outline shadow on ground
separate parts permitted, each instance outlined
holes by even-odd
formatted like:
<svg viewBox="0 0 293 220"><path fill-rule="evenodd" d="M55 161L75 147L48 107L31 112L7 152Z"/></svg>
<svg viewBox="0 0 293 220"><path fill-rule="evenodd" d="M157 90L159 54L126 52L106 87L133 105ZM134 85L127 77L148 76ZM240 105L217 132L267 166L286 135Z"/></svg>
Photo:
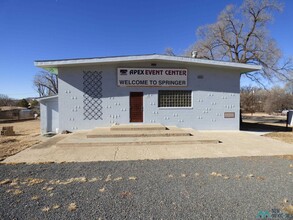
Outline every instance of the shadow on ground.
<svg viewBox="0 0 293 220"><path fill-rule="evenodd" d="M246 122L242 122L240 126L240 130L247 131L254 131L271 132L292 132L292 128L290 127L283 126L270 124L256 123Z"/></svg>

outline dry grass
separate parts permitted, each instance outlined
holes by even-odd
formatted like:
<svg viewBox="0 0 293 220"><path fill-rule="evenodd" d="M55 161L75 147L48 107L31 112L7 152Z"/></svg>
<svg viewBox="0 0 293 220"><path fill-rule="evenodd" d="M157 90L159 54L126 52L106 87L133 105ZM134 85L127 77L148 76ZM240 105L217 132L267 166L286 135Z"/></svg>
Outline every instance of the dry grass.
<svg viewBox="0 0 293 220"><path fill-rule="evenodd" d="M0 129L1 131L3 126L13 126L16 134L15 136L0 136L0 160L2 160L23 150L31 146L40 142L39 138L40 134L40 121L38 120L31 120L27 121L8 123L0 123Z"/></svg>
<svg viewBox="0 0 293 220"><path fill-rule="evenodd" d="M50 191L54 190L54 187L50 187L46 186L41 189L43 190Z"/></svg>
<svg viewBox="0 0 293 220"><path fill-rule="evenodd" d="M13 194L16 195L22 194L24 192L18 189L15 190L14 190Z"/></svg>
<svg viewBox="0 0 293 220"><path fill-rule="evenodd" d="M68 207L68 211L74 211L78 208L77 207L76 203L70 203Z"/></svg>
<svg viewBox="0 0 293 220"><path fill-rule="evenodd" d="M293 155L284 155L280 156L276 156L283 159L292 160L293 160Z"/></svg>
<svg viewBox="0 0 293 220"><path fill-rule="evenodd" d="M56 204L55 203L52 207L52 209L56 209L60 208L60 205Z"/></svg>
<svg viewBox="0 0 293 220"><path fill-rule="evenodd" d="M1 180L0 185L2 185L8 184L12 183L12 180L8 179L6 179L2 181Z"/></svg>
<svg viewBox="0 0 293 220"><path fill-rule="evenodd" d="M132 197L132 193L127 191L123 191L125 192L121 192L120 195L122 198L128 198Z"/></svg>
<svg viewBox="0 0 293 220"><path fill-rule="evenodd" d="M293 207L292 203L289 203L289 200L286 198L284 198L282 202L282 207L283 211L290 215L293 215Z"/></svg>
<svg viewBox="0 0 293 220"><path fill-rule="evenodd" d="M255 178L257 178L257 179L262 181L265 180L265 177L261 176L259 176Z"/></svg>
<svg viewBox="0 0 293 220"><path fill-rule="evenodd" d="M12 191L12 194L15 195L19 195L23 193L24 192L18 189L16 189Z"/></svg>
<svg viewBox="0 0 293 220"><path fill-rule="evenodd" d="M28 178L26 179L28 187L29 186L31 186L42 183L45 181L43 179L33 178Z"/></svg>
<svg viewBox="0 0 293 220"><path fill-rule="evenodd" d="M43 212L48 212L50 209L50 207L45 207L41 209Z"/></svg>
<svg viewBox="0 0 293 220"><path fill-rule="evenodd" d="M9 185L12 187L17 187L18 185L18 183L17 182L13 182Z"/></svg>
<svg viewBox="0 0 293 220"><path fill-rule="evenodd" d="M293 132L274 132L266 134L264 136L268 137L281 141L291 144L293 144Z"/></svg>
<svg viewBox="0 0 293 220"><path fill-rule="evenodd" d="M104 187L100 189L99 188L99 192L105 192L105 187Z"/></svg>
<svg viewBox="0 0 293 220"><path fill-rule="evenodd" d="M222 177L223 175L221 173L213 172L209 175L213 176Z"/></svg>
<svg viewBox="0 0 293 220"><path fill-rule="evenodd" d="M111 174L110 176L109 174L105 180L105 182L108 182L112 180L111 178Z"/></svg>
<svg viewBox="0 0 293 220"><path fill-rule="evenodd" d="M137 180L137 177L133 176L129 177L129 180Z"/></svg>
<svg viewBox="0 0 293 220"><path fill-rule="evenodd" d="M35 195L36 196L32 196L31 199L32 200L39 200L39 196Z"/></svg>
<svg viewBox="0 0 293 220"><path fill-rule="evenodd" d="M116 177L118 178L114 178L113 181L119 181L123 179L122 177Z"/></svg>
<svg viewBox="0 0 293 220"><path fill-rule="evenodd" d="M284 211L291 215L293 215L293 205L288 205L284 207Z"/></svg>
<svg viewBox="0 0 293 220"><path fill-rule="evenodd" d="M99 178L92 178L87 181L89 182L95 182L99 180Z"/></svg>
<svg viewBox="0 0 293 220"><path fill-rule="evenodd" d="M87 182L88 181L87 178L83 177L75 177L77 178L72 178L65 180L61 181L63 180L51 180L50 179L49 184L60 185L65 185L76 182L81 183ZM92 180L91 178L91 182L99 180L95 178L95 179L93 178Z"/></svg>

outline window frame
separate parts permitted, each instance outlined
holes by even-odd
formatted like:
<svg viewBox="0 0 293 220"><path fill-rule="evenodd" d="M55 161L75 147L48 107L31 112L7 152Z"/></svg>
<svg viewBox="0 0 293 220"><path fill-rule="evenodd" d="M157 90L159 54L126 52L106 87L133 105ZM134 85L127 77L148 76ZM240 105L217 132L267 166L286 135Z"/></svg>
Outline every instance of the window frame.
<svg viewBox="0 0 293 220"><path fill-rule="evenodd" d="M160 109L193 109L193 91L191 90L182 90L178 89L180 90L176 89L178 90L158 90L158 97L157 101L158 99L157 107ZM160 102L160 91L189 91L190 93L191 102L191 106L179 107L161 107L159 106Z"/></svg>

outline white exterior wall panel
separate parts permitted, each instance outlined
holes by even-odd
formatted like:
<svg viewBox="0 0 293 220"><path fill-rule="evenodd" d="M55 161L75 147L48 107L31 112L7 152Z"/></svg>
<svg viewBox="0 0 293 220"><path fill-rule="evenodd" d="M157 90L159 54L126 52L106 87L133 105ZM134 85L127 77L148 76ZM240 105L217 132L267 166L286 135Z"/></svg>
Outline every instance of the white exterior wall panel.
<svg viewBox="0 0 293 220"><path fill-rule="evenodd" d="M59 123L60 117L59 119L58 102L58 97L54 97L47 100L41 100L40 103L40 107L41 127L41 133L44 134L50 132L58 133L59 129Z"/></svg>
<svg viewBox="0 0 293 220"><path fill-rule="evenodd" d="M179 88L153 87L117 87L117 68L125 67L146 68L154 68L150 62L131 63L120 65L109 65L59 68L59 120L60 130L67 130L74 131L84 129L91 129L97 127L109 126L115 123L124 124L129 123L129 96L130 92L144 92L144 123L160 123L166 125L174 125L180 127L188 127L200 130L239 130L239 103L240 73L235 70L220 68L213 68L181 65L164 62L157 62L156 68L180 68L188 70L188 86ZM102 71L102 119L94 120L85 119L84 114L84 103L83 80L84 71ZM158 90L182 90L192 90L192 108L158 108ZM235 118L224 118L224 112L235 112ZM199 75L203 76L203 80L198 78Z"/></svg>

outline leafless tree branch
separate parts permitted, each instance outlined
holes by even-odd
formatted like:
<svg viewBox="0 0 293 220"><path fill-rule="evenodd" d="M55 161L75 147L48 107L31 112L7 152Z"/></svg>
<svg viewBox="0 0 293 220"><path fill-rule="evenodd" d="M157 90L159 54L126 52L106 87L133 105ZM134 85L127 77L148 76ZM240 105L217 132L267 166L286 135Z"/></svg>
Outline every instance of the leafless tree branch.
<svg viewBox="0 0 293 220"><path fill-rule="evenodd" d="M186 55L190 55L191 51L196 50L198 53L198 58L228 61L261 65L263 66L263 70L255 73L261 77L255 77L251 74L248 74L248 78L256 82L260 83L260 78L270 81L280 80L285 81L290 79L290 73L293 69L293 64L292 59L288 59L284 60L283 56L276 42L268 35L267 24L273 20L272 13L281 11L284 6L276 0L245 0L241 7L236 7L232 5L228 5L220 14L217 21L213 24L200 27L197 30L197 35L198 41L186 51Z"/></svg>
<svg viewBox="0 0 293 220"><path fill-rule="evenodd" d="M51 95L58 94L58 76L54 74L47 71L42 71L38 73L37 73L34 78L33 83L35 89L39 94L40 97L47 96Z"/></svg>

